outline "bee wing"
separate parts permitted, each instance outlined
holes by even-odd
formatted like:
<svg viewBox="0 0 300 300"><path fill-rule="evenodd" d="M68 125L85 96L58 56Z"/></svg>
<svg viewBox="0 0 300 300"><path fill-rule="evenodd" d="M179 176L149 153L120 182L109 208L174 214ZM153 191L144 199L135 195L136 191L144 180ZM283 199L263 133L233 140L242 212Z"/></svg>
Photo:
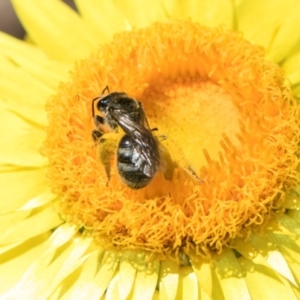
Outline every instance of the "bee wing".
<svg viewBox="0 0 300 300"><path fill-rule="evenodd" d="M140 103L139 113L141 118L141 122L140 124L144 126L146 129L150 131L150 127L144 111L141 104Z"/></svg>
<svg viewBox="0 0 300 300"><path fill-rule="evenodd" d="M136 165L139 165L139 167L147 176L152 177L156 172L159 166L160 161L159 156L158 145L150 130L143 125L148 125L147 120L144 113L143 116L144 120L141 120L145 123L143 124L138 123L133 121L125 114L118 114L114 112L114 117L117 121L120 127L124 130L127 135L131 136L133 142L134 158Z"/></svg>
<svg viewBox="0 0 300 300"><path fill-rule="evenodd" d="M134 148L136 148L140 150L140 155L147 163L151 168L152 169L147 172L153 173L152 176L156 172L159 166L160 160L159 152L158 148L158 144L157 142L150 131L139 125L136 129L132 134L132 135L134 142Z"/></svg>

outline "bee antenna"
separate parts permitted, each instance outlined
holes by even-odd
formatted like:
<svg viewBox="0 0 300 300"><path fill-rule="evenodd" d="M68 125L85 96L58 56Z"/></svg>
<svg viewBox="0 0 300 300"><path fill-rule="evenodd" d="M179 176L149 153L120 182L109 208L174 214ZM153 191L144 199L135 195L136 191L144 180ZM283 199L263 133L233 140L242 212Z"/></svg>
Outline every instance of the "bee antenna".
<svg viewBox="0 0 300 300"><path fill-rule="evenodd" d="M94 119L95 115L94 104L95 101L99 99L99 97L97 97L93 99L92 102L92 116Z"/></svg>
<svg viewBox="0 0 300 300"><path fill-rule="evenodd" d="M104 92L107 91L108 95L110 93L108 85L103 89L102 94L106 93Z"/></svg>

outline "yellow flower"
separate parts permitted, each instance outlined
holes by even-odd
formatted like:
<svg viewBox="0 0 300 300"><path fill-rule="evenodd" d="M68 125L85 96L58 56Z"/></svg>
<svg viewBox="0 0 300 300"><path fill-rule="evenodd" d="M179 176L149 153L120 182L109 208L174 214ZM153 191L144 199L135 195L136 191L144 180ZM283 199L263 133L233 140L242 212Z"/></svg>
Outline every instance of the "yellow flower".
<svg viewBox="0 0 300 300"><path fill-rule="evenodd" d="M137 1L76 1L80 16L58 1L14 0L14 5L34 45L19 41L0 33L1 170L0 299L284 299L299 299L300 270L299 239L299 146L300 42L298 33L300 5L295 1L238 1L233 5L231 1L154 1L142 3ZM141 101L152 131L150 133L161 147L162 168L145 188L138 190L131 189L120 180L113 155L109 181L99 154L102 148L91 139L93 128L92 102L107 85L111 91L122 91ZM102 136L113 141L125 135L112 131ZM99 114L96 99L93 109Z"/></svg>

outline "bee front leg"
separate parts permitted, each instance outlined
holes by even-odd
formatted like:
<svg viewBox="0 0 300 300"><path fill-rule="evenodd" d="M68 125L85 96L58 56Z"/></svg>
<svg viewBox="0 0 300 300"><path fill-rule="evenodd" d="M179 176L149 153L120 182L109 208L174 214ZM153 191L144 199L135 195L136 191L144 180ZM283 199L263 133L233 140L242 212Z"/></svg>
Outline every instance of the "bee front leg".
<svg viewBox="0 0 300 300"><path fill-rule="evenodd" d="M94 141L95 142L96 142L100 139L103 134L98 130L93 130L92 133L92 137Z"/></svg>
<svg viewBox="0 0 300 300"><path fill-rule="evenodd" d="M94 118L94 123L97 129L98 130L92 130L92 137L95 143L100 139L103 134L102 130L100 129L100 125L103 124L104 124L105 120L104 118L98 115L95 115Z"/></svg>
<svg viewBox="0 0 300 300"><path fill-rule="evenodd" d="M97 128L102 124L102 126L105 122L105 119L102 117L98 115L95 115L94 118L94 123Z"/></svg>

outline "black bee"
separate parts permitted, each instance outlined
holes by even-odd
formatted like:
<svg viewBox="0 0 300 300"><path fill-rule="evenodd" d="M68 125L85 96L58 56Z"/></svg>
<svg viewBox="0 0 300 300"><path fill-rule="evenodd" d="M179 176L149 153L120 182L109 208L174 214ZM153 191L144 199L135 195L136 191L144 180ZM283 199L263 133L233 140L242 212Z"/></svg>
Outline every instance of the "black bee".
<svg viewBox="0 0 300 300"><path fill-rule="evenodd" d="M118 143L117 148L117 166L119 174L125 184L134 189L139 189L145 187L152 179L158 170L160 163L159 147L157 141L153 135L149 125L141 103L135 99L131 98L124 92L114 92L110 93L107 86L102 94L107 90L108 94L107 96L95 98L92 103L92 113L96 127L98 128L102 125L108 125L112 131L117 132L120 126L125 134ZM106 142L104 132L100 129L92 131L93 139L101 144ZM103 150L100 154L100 157L105 166L108 178L110 180L110 171L109 160L106 156L108 151ZM94 105L97 100L96 106L97 110L104 114L105 118L95 114Z"/></svg>

